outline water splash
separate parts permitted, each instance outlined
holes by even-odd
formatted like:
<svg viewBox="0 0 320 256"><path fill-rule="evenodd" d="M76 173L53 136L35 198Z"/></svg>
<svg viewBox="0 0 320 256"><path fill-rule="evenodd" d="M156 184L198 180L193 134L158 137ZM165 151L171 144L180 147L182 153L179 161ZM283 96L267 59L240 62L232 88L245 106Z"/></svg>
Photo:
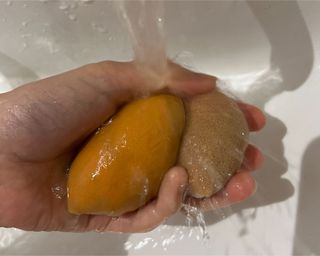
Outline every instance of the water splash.
<svg viewBox="0 0 320 256"><path fill-rule="evenodd" d="M198 240L202 239L203 240L209 240L210 238L207 228L205 220L203 213L198 207L192 206L189 204L183 204L182 209L185 211L186 215L186 223L188 227L190 227L194 224L196 224L198 227L200 231L201 237L198 237Z"/></svg>
<svg viewBox="0 0 320 256"><path fill-rule="evenodd" d="M178 226L173 227L169 225L163 224L153 231L146 236L136 240L131 240L127 241L124 245L125 250L142 250L148 248L155 248L160 247L162 251L167 251L181 241L185 239L194 239L200 242L202 246L206 246L210 245L207 243L209 236L205 228L203 232L196 223L199 221L203 223L203 216L201 213L202 217L196 217L194 220L194 224ZM195 216L198 214L194 214L194 218Z"/></svg>

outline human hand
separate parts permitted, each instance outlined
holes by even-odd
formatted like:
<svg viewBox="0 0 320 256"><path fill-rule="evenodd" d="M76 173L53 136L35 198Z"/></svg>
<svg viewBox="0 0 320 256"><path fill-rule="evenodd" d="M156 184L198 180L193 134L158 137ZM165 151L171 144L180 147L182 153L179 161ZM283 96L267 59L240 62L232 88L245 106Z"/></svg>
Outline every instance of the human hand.
<svg viewBox="0 0 320 256"><path fill-rule="evenodd" d="M75 215L68 213L66 193L67 169L81 143L99 126L114 113L120 106L134 97L137 91L147 86L143 76L131 63L103 62L96 64L91 64L69 72L25 85L8 93L0 95L0 197L1 201L0 210L0 226L7 227L15 227L27 230L91 231L89 230L131 232L139 232L149 230L157 226L180 208L187 182L187 175L184 169L180 167L175 167L168 171L164 178L157 198L135 212L124 215L118 218L94 215ZM170 91L183 95L192 95L212 89L216 80L209 76L193 73L171 63L170 68L170 74L166 79L166 84L170 85ZM254 183L248 171L240 171L229 183L225 189L231 191L228 201L230 203L243 199L254 191ZM250 126L254 129L262 128L263 116L257 109L243 105ZM248 165L253 168L258 166L259 153L256 149L250 153L250 146L247 159ZM232 184L237 184L242 188L241 199ZM201 202L201 206L205 207L205 203Z"/></svg>

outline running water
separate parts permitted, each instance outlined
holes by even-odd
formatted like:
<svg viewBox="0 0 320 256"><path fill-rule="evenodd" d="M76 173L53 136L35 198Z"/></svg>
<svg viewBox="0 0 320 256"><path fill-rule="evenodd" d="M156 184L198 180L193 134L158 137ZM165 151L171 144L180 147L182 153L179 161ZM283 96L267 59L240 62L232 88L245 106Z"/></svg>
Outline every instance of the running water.
<svg viewBox="0 0 320 256"><path fill-rule="evenodd" d="M202 240L209 240L210 238L209 234L207 230L207 226L205 220L203 212L198 208L190 205L191 204L183 204L182 209L186 214L186 223L188 227L190 227L195 223L199 228Z"/></svg>
<svg viewBox="0 0 320 256"><path fill-rule="evenodd" d="M115 1L114 3L119 14L129 33L134 53L134 59L136 64L143 72L151 82L150 83L158 89L163 85L162 80L166 71L167 65L167 57L165 48L164 29L163 31L164 19L164 12L163 3L160 1L150 1L140 0L138 1Z"/></svg>
<svg viewBox="0 0 320 256"><path fill-rule="evenodd" d="M164 7L162 1L150 1L141 0L137 1L115 1L115 5L118 12L129 33L134 53L134 59L137 66L142 69L144 73L152 74L152 78L157 80L156 86L160 86L163 84L160 77L163 77L166 71L167 65L167 58L165 46L164 29ZM185 203L182 208L186 215L186 221L185 223L189 230L189 234L192 235L195 226L200 235L196 234L198 240L209 240L209 235L205 221L204 214L198 208ZM150 238L139 242L137 245L126 245L130 247L133 246L138 249L152 242L155 246L156 242ZM160 243L165 247L171 244L172 241L176 239L175 230L171 236Z"/></svg>

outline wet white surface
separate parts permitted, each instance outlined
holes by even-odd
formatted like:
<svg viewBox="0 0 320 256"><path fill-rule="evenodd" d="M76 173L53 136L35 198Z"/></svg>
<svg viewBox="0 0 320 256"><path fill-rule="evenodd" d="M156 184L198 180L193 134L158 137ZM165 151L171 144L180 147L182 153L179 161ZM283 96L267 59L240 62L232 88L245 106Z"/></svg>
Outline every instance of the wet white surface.
<svg viewBox="0 0 320 256"><path fill-rule="evenodd" d="M81 255L110 254L148 255L152 254L171 255L183 254L196 255L204 254L213 255L265 255L320 254L320 246L318 241L320 226L318 219L320 211L318 182L320 178L318 163L320 148L320 117L319 113L320 77L320 15L320 2L314 1L259 1L250 3L237 1L220 2L216 1L199 3L179 1L166 3L167 11L164 20L167 33L167 45L170 56L180 62L197 70L215 75L227 80L230 89L243 99L259 106L266 112L268 123L263 132L253 136L253 140L267 155L264 167L255 174L258 185L258 193L247 201L224 212L208 213L206 217L210 239L203 241L199 229L184 227L184 216L178 214L156 230L146 234L124 235L89 233L85 234L47 233L37 233L0 229L0 253L5 254L77 254ZM88 63L107 59L128 60L132 54L127 34L120 24L112 5L105 1L0 1L0 92L6 91L27 82L61 72Z"/></svg>

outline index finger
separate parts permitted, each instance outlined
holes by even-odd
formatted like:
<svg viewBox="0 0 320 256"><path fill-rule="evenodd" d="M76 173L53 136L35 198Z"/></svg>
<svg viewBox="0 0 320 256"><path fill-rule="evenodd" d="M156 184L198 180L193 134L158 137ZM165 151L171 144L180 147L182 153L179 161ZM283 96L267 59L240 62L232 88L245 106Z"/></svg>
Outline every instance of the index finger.
<svg viewBox="0 0 320 256"><path fill-rule="evenodd" d="M240 102L237 104L244 114L248 124L250 132L251 131L257 131L262 129L265 125L266 121L265 116L261 110L256 107L252 105Z"/></svg>

